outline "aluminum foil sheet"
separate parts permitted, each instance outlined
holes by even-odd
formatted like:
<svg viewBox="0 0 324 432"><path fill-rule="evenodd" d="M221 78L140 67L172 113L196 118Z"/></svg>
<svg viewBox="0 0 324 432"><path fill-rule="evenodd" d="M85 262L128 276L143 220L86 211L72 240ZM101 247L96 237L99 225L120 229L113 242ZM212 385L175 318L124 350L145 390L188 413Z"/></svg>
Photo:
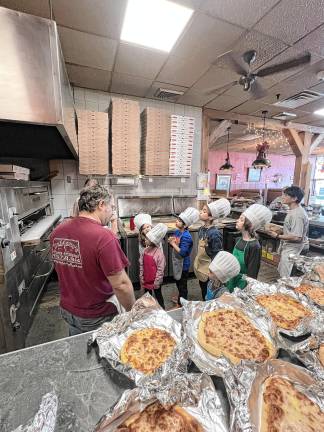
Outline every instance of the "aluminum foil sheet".
<svg viewBox="0 0 324 432"><path fill-rule="evenodd" d="M321 328L321 318L320 311L315 307L309 304L303 296L300 296L291 289L282 284L271 285L264 283L262 283L254 279L248 278L248 286L243 290L235 289L234 294L235 295L246 303L246 304L256 315L261 316L271 321L271 326L275 329L276 339L281 333L289 336L296 337L311 333L314 328ZM305 307L314 315L304 318L296 328L290 330L284 329L276 325L266 308L257 303L256 298L261 295L271 295L274 294L280 294L287 295L301 303Z"/></svg>
<svg viewBox="0 0 324 432"><path fill-rule="evenodd" d="M20 426L12 432L54 432L55 428L57 411L58 403L58 399L55 392L51 392L44 395L41 402L40 407L34 418L29 421L25 426Z"/></svg>
<svg viewBox="0 0 324 432"><path fill-rule="evenodd" d="M119 401L104 415L95 428L95 432L112 432L130 416L143 410L150 404L158 400L165 406L176 404L180 406L199 422L206 432L225 432L229 431L228 421L222 398L216 390L211 380L207 375L202 374L186 374L178 376L172 381L170 381L169 386L159 392L154 398L146 399L146 393L143 394L143 389L137 388L125 391Z"/></svg>
<svg viewBox="0 0 324 432"><path fill-rule="evenodd" d="M232 432L261 432L262 395L264 381L271 376L279 376L290 381L296 388L296 389L304 394L315 403L319 405L320 409L324 411L324 382L320 380L310 372L305 369L284 361L276 359L272 359L260 365L254 365L247 362L236 367L233 375L228 374L225 381L226 389L231 390L234 385L235 391L228 391L232 408L231 424L230 428Z"/></svg>
<svg viewBox="0 0 324 432"><path fill-rule="evenodd" d="M309 275L309 279L314 281L318 281L319 279L317 275L312 271L315 265L320 263L324 263L324 257L322 256L310 257L292 254L289 256L289 260L294 263L297 268L304 273L308 273Z"/></svg>
<svg viewBox="0 0 324 432"><path fill-rule="evenodd" d="M183 309L183 324L186 333L194 345L194 350L191 357L195 364L201 371L210 375L215 375L223 377L227 370L231 369L233 365L230 360L223 356L216 358L202 348L198 341L198 330L201 317L203 313L221 309L236 309L244 313L254 325L273 345L276 349L276 343L273 337L271 326L268 320L261 316L254 315L246 304L232 294L225 294L215 300L202 302L200 301L191 302L182 299Z"/></svg>
<svg viewBox="0 0 324 432"><path fill-rule="evenodd" d="M152 390L165 385L176 374L187 372L187 366L191 352L193 348L189 338L183 333L181 324L176 321L167 313L162 309L151 295L148 292L136 301L131 311L125 313L117 316L110 322L103 324L98 330L93 333L91 341L96 341L98 345L100 357L105 358L113 368L127 376L134 381L137 386L146 386ZM122 347L130 335L135 331L154 327L166 331L176 340L176 345L169 359L159 368L153 374L147 375L127 365L120 362L120 354Z"/></svg>
<svg viewBox="0 0 324 432"><path fill-rule="evenodd" d="M289 277L279 279L278 282L279 284L291 289L294 290L300 286L303 283L307 284L308 283L315 287L317 287L324 290L324 286L323 284L319 282L315 282L307 279L307 274L301 277ZM304 300L312 306L316 306L315 307L320 309L320 310L324 311L324 306L319 304L315 302L309 297L305 294L294 291L297 296L302 300Z"/></svg>

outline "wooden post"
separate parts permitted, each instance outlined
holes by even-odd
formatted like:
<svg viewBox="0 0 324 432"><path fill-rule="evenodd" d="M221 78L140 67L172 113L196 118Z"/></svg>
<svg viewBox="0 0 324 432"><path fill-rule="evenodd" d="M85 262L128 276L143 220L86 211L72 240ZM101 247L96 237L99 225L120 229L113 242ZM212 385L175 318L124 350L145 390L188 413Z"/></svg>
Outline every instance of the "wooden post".
<svg viewBox="0 0 324 432"><path fill-rule="evenodd" d="M207 173L208 171L208 158L209 148L210 126L210 120L208 116L203 112L202 123L202 131L201 152L201 172L203 172Z"/></svg>

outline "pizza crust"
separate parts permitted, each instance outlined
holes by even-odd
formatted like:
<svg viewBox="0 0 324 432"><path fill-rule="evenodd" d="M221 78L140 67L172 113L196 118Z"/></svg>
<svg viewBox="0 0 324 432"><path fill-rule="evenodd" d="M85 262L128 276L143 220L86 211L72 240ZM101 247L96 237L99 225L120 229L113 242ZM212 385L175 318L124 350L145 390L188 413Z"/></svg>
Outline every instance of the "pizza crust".
<svg viewBox="0 0 324 432"><path fill-rule="evenodd" d="M318 351L318 355L320 362L324 368L324 344L321 344Z"/></svg>
<svg viewBox="0 0 324 432"><path fill-rule="evenodd" d="M262 295L257 297L256 301L266 309L267 309L276 325L284 329L289 330L295 329L300 323L304 318L312 316L311 311L304 307L301 303L294 299L290 296L282 294L273 294L271 295Z"/></svg>
<svg viewBox="0 0 324 432"><path fill-rule="evenodd" d="M127 364L133 368L145 374L152 374L170 357L176 344L175 340L167 331L156 328L148 328L133 332L127 339L123 345L120 354L120 359L123 364Z"/></svg>
<svg viewBox="0 0 324 432"><path fill-rule="evenodd" d="M168 408L163 407L159 402L154 402L154 403L145 408L142 412L136 413L128 418L125 422L115 430L119 432L204 432L204 430L197 421L182 408L176 405L171 406Z"/></svg>
<svg viewBox="0 0 324 432"><path fill-rule="evenodd" d="M321 306L324 306L324 289L322 289L310 283L302 283L295 291L303 294L313 301L315 303Z"/></svg>
<svg viewBox="0 0 324 432"><path fill-rule="evenodd" d="M245 314L238 310L228 309L220 309L210 312L206 312L202 314L198 329L198 341L202 348L215 357L226 356L233 364L237 364L243 359L261 362L276 356L276 349L272 344L252 323Z"/></svg>
<svg viewBox="0 0 324 432"><path fill-rule="evenodd" d="M313 271L314 272L318 275L320 282L324 283L324 264L318 264L314 266Z"/></svg>
<svg viewBox="0 0 324 432"><path fill-rule="evenodd" d="M281 377L274 376L266 379L263 385L262 398L261 421L261 428L260 432L285 432L289 431L296 432L318 432L324 430L324 413L320 410L319 406L312 401L305 395L297 390L291 382Z"/></svg>

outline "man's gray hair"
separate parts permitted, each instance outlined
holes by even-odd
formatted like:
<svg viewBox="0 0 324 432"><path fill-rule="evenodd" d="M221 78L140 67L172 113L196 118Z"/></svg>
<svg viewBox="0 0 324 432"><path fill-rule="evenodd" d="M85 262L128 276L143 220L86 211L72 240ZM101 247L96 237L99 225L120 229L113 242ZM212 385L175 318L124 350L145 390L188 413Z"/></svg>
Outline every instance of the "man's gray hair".
<svg viewBox="0 0 324 432"><path fill-rule="evenodd" d="M106 188L99 186L86 187L82 189L80 193L80 197L78 202L79 212L86 211L91 213L95 211L101 201L105 201L108 204L111 198L111 196Z"/></svg>

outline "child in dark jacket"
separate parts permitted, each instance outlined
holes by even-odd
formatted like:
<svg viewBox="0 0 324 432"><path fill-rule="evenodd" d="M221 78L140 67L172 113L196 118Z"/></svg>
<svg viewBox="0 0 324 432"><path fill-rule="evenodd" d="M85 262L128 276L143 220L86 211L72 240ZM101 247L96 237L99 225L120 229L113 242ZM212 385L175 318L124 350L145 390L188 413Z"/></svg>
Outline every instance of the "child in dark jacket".
<svg viewBox="0 0 324 432"><path fill-rule="evenodd" d="M181 297L187 300L188 296L188 291L187 284L191 262L190 257L193 245L193 240L188 228L199 220L199 212L196 208L189 207L179 215L176 221L177 230L175 231L174 236L169 237L169 244L173 249L172 254L173 274L178 290L178 306L181 306L180 301Z"/></svg>
<svg viewBox="0 0 324 432"><path fill-rule="evenodd" d="M209 278L209 266L211 262L215 257L219 251L223 249L223 241L221 232L218 229L213 223L215 219L227 217L231 210L230 202L224 198L218 200L204 205L200 213L200 220L204 222L204 225L198 231L199 242L198 249L194 264L194 271L197 278L198 278L201 289L203 301L205 299L206 295Z"/></svg>

